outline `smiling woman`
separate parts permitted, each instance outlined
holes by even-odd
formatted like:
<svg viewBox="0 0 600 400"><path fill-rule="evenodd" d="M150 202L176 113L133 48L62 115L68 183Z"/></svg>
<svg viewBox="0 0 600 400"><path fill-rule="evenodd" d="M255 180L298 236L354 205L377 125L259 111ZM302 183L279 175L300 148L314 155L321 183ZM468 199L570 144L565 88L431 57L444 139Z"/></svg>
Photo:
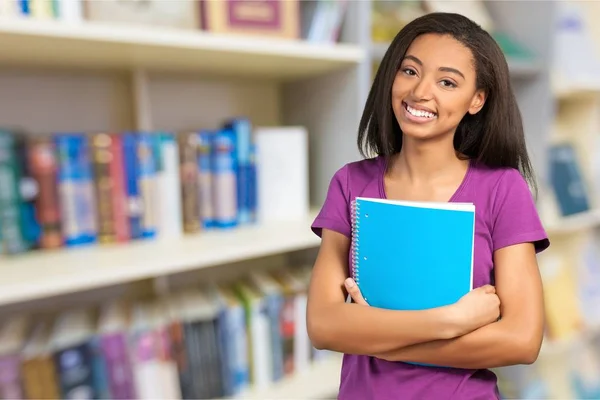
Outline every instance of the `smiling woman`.
<svg viewBox="0 0 600 400"><path fill-rule="evenodd" d="M358 144L363 155L371 154L375 157L346 164L332 178L325 202L311 227L322 239L310 286L308 305L308 331L314 346L345 353L339 395L340 400L389 399L499 399L495 375L489 370L494 367L532 363L537 358L543 335L543 294L535 255L550 245L539 218L528 182L535 186L525 142L521 117L510 83L507 62L493 38L472 21L458 14L434 13L416 19L402 29L391 44L375 77L359 127ZM473 272L473 291L454 305L423 311L386 310L367 306L350 274L349 253L353 238L350 214L352 201L357 197L423 201L474 203L476 209ZM345 303L348 292L355 303ZM436 251L436 243L431 243L431 251ZM396 228L410 230L410 225Z"/></svg>
<svg viewBox="0 0 600 400"><path fill-rule="evenodd" d="M467 111L471 115L480 111L485 101L485 91L481 88L476 88L476 74L475 67L471 61L471 51L450 35L426 34L415 38L400 66L399 72L395 77L392 87L392 107L396 116L401 118L403 122L416 124L424 127L419 131L415 131L416 127L404 126L403 134L410 135L446 134L453 131ZM452 66L443 63L451 62Z"/></svg>

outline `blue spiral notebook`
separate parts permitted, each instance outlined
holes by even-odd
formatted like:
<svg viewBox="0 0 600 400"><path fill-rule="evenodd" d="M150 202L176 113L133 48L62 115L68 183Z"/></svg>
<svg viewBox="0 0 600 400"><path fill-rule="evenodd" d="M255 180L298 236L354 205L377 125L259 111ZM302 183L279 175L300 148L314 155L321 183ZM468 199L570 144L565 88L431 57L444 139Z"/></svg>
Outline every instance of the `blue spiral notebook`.
<svg viewBox="0 0 600 400"><path fill-rule="evenodd" d="M470 203L451 203L407 202L357 197L353 203L352 210L353 237L352 242L352 274L367 302L373 307L398 310L421 310L453 304L473 288L473 258L475 219L475 206Z"/></svg>

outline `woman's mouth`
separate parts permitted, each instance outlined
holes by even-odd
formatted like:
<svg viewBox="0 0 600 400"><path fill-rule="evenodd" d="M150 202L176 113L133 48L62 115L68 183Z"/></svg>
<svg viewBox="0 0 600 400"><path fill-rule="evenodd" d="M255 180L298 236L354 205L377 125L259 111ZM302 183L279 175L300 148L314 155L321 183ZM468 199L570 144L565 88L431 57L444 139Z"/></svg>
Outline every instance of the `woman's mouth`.
<svg viewBox="0 0 600 400"><path fill-rule="evenodd" d="M437 116L437 114L432 112L417 109L410 106L405 102L401 102L405 111L406 116L412 121L417 122L428 122L435 119Z"/></svg>

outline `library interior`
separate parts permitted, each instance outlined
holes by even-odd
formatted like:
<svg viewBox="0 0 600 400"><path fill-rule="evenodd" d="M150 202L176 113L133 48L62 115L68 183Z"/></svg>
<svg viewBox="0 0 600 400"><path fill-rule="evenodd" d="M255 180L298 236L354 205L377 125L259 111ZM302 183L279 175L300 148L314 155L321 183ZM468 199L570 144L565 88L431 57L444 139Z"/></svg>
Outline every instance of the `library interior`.
<svg viewBox="0 0 600 400"><path fill-rule="evenodd" d="M552 245L537 256L543 288L545 326L543 344L535 363L493 368L502 399L600 399L600 155L593 156L600 147L600 23L600 2L579 0L508 1L473 0L0 0L0 399L337 399L344 354L314 347L308 334L306 311L311 272L322 240L310 228L325 200L332 177L345 164L362 159L356 144L359 122L377 70L396 34L410 21L432 12L451 12L466 15L491 34L505 55L539 189L535 204Z"/></svg>

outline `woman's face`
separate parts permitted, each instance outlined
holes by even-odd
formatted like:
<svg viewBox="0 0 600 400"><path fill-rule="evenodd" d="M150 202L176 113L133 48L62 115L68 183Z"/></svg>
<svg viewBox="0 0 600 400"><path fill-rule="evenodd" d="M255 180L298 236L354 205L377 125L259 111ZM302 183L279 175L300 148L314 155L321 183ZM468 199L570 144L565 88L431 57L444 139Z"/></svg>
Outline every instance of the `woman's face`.
<svg viewBox="0 0 600 400"><path fill-rule="evenodd" d="M467 112L474 114L482 108L485 100L484 92L476 90L476 73L471 51L461 43L450 36L433 34L426 34L416 38L408 49L397 73L392 88L392 107L396 118L404 135L419 140L428 140L454 134L456 127Z"/></svg>

